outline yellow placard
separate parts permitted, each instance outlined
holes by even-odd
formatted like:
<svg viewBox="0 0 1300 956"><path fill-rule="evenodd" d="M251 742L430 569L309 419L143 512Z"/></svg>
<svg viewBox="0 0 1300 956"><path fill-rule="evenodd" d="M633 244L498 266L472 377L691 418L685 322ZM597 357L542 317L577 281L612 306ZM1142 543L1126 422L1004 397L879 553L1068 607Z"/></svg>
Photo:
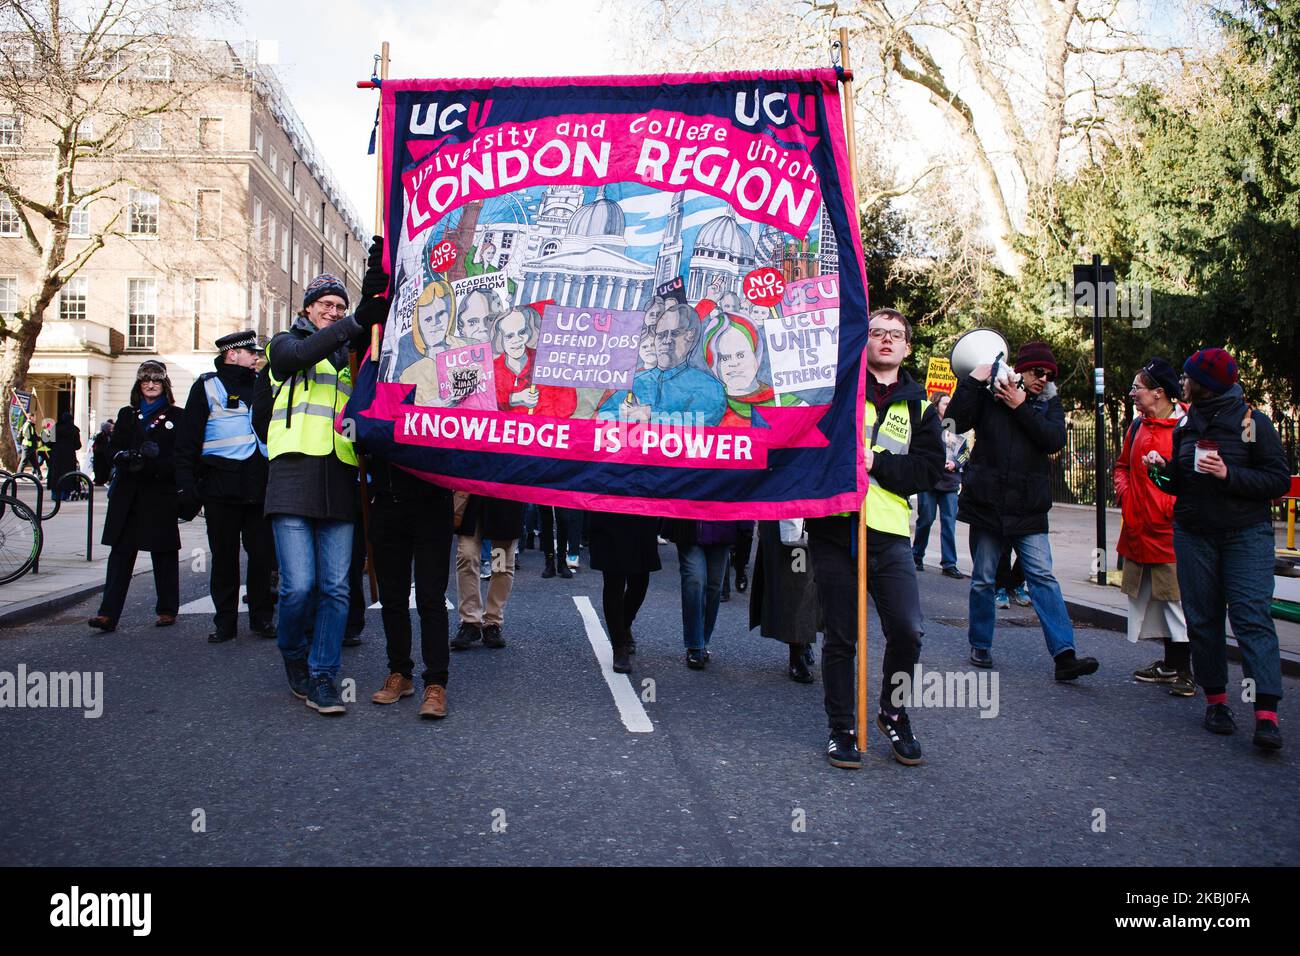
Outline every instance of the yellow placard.
<svg viewBox="0 0 1300 956"><path fill-rule="evenodd" d="M948 358L932 357L929 361L925 386L926 394L930 395L939 392L951 395L955 390L957 381L951 370Z"/></svg>

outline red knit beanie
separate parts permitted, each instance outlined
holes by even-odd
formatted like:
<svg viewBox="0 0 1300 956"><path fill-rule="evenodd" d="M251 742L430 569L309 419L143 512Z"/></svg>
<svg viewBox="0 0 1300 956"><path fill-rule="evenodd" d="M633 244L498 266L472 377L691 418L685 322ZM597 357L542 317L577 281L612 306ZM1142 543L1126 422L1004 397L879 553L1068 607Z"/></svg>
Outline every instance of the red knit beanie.
<svg viewBox="0 0 1300 956"><path fill-rule="evenodd" d="M1188 376L1217 395L1221 395L1237 382L1239 375L1237 363L1228 352L1220 348L1207 348L1199 351L1186 360L1183 370Z"/></svg>
<svg viewBox="0 0 1300 956"><path fill-rule="evenodd" d="M1026 369L1043 368L1048 371L1048 381L1054 381L1058 374L1058 367L1050 347L1045 342L1029 342L1022 345L1017 354L1014 369L1017 373L1023 373Z"/></svg>

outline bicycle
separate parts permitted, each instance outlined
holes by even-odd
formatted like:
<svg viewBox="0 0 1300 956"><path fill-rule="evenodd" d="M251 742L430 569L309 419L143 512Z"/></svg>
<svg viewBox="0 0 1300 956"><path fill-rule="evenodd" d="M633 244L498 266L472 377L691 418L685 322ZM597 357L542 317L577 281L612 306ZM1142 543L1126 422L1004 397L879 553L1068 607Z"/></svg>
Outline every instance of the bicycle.
<svg viewBox="0 0 1300 956"><path fill-rule="evenodd" d="M23 576L35 566L39 558L43 543L43 535L39 519L30 507L16 497L6 494L0 496L0 585L6 584Z"/></svg>

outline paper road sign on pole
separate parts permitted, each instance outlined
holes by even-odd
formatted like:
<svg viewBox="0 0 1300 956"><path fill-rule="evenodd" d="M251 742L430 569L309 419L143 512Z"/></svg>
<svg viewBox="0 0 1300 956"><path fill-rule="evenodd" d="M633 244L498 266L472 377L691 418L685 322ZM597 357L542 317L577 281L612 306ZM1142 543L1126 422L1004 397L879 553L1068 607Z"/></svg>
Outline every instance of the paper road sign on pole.
<svg viewBox="0 0 1300 956"><path fill-rule="evenodd" d="M937 357L932 357L929 361L925 386L927 396L939 392L951 395L955 390L957 381L951 370L950 362L947 358Z"/></svg>

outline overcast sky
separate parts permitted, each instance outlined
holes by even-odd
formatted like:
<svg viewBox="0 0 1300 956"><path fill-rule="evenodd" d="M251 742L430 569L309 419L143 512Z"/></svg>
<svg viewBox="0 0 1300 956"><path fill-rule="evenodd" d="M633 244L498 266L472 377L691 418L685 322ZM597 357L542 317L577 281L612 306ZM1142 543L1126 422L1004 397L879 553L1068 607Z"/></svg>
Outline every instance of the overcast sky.
<svg viewBox="0 0 1300 956"><path fill-rule="evenodd" d="M312 3L250 3L245 0L244 39L279 42L277 72L316 144L369 229L374 215L375 161L366 151L377 104L377 92L355 89L355 81L371 76L373 58L384 39L391 43L390 77L573 75L636 71L620 61L615 40L621 28L602 17L602 0L477 0L471 3L442 0L398 0L362 3L357 0L316 0Z"/></svg>

